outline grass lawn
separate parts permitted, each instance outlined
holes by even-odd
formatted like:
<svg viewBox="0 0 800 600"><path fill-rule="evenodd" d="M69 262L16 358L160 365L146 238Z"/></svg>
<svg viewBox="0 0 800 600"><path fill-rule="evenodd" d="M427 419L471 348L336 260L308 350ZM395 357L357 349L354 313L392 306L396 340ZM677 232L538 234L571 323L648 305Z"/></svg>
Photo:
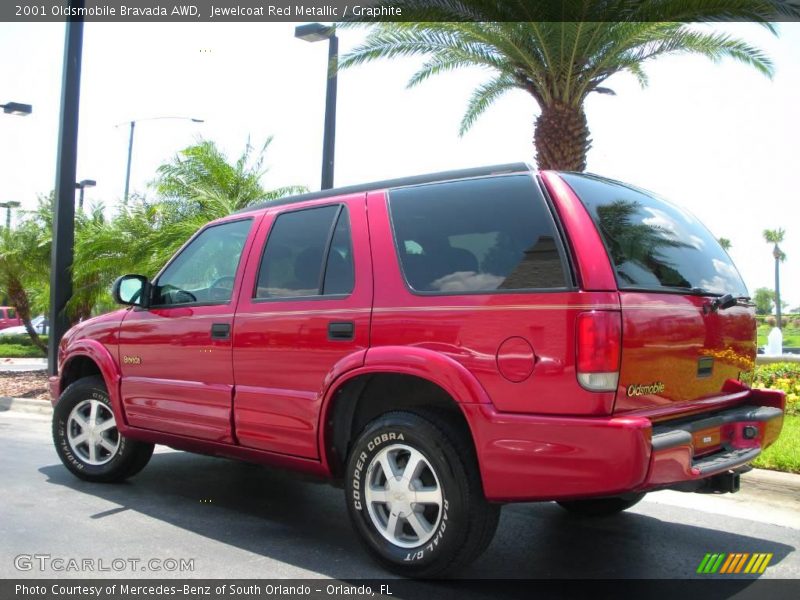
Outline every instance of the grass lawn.
<svg viewBox="0 0 800 600"><path fill-rule="evenodd" d="M44 353L36 347L31 345L11 344L0 344L0 358L41 358L46 357Z"/></svg>
<svg viewBox="0 0 800 600"><path fill-rule="evenodd" d="M783 429L778 440L766 450L752 463L754 467L787 472L800 473L800 416L786 416L784 420Z"/></svg>
<svg viewBox="0 0 800 600"><path fill-rule="evenodd" d="M783 336L783 347L800 347L800 328L786 325L782 330ZM758 325L758 340L757 338L758 347L766 346L768 333L772 330L772 326L763 323Z"/></svg>

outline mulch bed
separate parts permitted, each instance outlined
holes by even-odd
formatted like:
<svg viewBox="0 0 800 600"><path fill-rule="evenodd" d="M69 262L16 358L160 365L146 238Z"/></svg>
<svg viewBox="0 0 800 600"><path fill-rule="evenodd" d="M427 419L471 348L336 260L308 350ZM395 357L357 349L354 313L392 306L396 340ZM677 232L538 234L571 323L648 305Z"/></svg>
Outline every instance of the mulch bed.
<svg viewBox="0 0 800 600"><path fill-rule="evenodd" d="M0 397L9 397L50 400L48 387L48 383L46 371L26 371L24 372L4 372L0 373Z"/></svg>

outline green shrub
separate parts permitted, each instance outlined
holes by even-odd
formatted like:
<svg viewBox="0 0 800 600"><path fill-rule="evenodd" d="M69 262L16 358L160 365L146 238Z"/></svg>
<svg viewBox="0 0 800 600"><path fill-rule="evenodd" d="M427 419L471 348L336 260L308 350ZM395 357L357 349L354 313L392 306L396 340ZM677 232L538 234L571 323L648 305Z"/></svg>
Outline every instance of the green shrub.
<svg viewBox="0 0 800 600"><path fill-rule="evenodd" d="M45 357L45 353L38 348L32 345L6 344L0 344L0 358L41 358Z"/></svg>
<svg viewBox="0 0 800 600"><path fill-rule="evenodd" d="M773 364L756 365L753 376L753 387L783 390L787 395L787 402L786 413L792 415L800 415L800 363L771 363Z"/></svg>
<svg viewBox="0 0 800 600"><path fill-rule="evenodd" d="M25 333L24 334L4 335L0 335L0 345L9 345L34 346L29 334ZM47 336L40 335L39 338L43 343L47 344Z"/></svg>

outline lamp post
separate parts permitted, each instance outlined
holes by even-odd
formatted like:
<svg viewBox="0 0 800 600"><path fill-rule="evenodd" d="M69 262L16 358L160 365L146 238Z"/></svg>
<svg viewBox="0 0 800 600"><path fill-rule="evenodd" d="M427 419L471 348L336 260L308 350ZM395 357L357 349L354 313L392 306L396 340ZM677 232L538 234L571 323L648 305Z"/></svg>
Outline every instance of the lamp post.
<svg viewBox="0 0 800 600"><path fill-rule="evenodd" d="M26 116L32 114L32 107L30 104L26 104L14 102L10 102L5 104L0 104L0 108L2 108L4 113L19 116Z"/></svg>
<svg viewBox="0 0 800 600"><path fill-rule="evenodd" d="M135 126L136 122L159 120L188 120L197 123L203 123L205 120L190 117L174 116L166 116L162 117L157 117L133 120L129 121L130 129L126 173L124 196L124 200L127 202L129 195L130 174L131 170L132 154ZM116 126L118 127L125 123L121 123Z"/></svg>
<svg viewBox="0 0 800 600"><path fill-rule="evenodd" d="M84 191L86 187L96 187L96 180L85 179L75 184L76 189L80 189L79 200L79 211L83 212L84 196Z"/></svg>
<svg viewBox="0 0 800 600"><path fill-rule="evenodd" d="M320 23L310 23L295 27L295 38L310 42L329 40L328 64L326 71L327 79L323 147L321 190L333 188L334 172L335 130L337 86L337 78L336 71L330 72L331 68L336 66L338 59L338 38L335 34L335 26L326 26Z"/></svg>
<svg viewBox="0 0 800 600"><path fill-rule="evenodd" d="M53 214L50 278L50 290L48 352L48 375L53 376L58 373L58 349L61 339L71 324L66 313L66 306L72 294L72 266L74 255L74 220L80 93L80 80L82 61L83 21L81 16L67 19L63 62L56 174L55 199ZM67 0L66 4L79 15L85 7L85 0Z"/></svg>
<svg viewBox="0 0 800 600"><path fill-rule="evenodd" d="M0 203L0 208L6 208L6 229L10 231L11 225L11 208L17 208L22 204L18 201L8 201L6 202Z"/></svg>

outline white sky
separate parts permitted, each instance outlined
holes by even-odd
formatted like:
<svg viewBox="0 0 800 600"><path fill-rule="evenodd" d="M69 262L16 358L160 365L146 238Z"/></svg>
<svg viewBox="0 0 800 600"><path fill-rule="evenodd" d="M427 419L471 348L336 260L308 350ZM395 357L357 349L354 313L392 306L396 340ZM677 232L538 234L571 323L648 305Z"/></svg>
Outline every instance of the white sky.
<svg viewBox="0 0 800 600"><path fill-rule="evenodd" d="M205 119L204 124L173 120L136 123L131 191L145 194L158 165L201 135L218 143L231 159L239 155L248 137L255 143L275 135L267 160L270 170L263 180L267 187L300 183L316 190L319 184L327 43L310 44L293 38L294 24L165 24L124 24L90 23L85 26L77 179L96 179L99 186L86 191L87 202L102 201L111 208L123 195L129 128L114 125L134 119L177 115ZM800 305L800 236L797 175L800 133L800 24L779 24L780 38L750 23L718 26L764 48L777 64L773 81L729 59L716 65L700 57L670 57L647 65L651 85L642 91L630 75L617 75L608 82L618 96L591 95L586 105L594 145L588 156L589 170L651 189L690 209L717 235L733 240L731 253L751 292L759 286L774 287L772 251L762 239L762 229L782 227L787 231L782 279L783 298L793 307ZM486 113L463 139L457 136L458 125L471 90L486 77L480 70L451 73L407 91L404 85L420 60L384 61L344 72L339 77L336 159L337 186L448 169L517 161L533 162L532 139L536 105L524 92L511 92ZM33 104L33 115L23 118L0 114L0 201L20 200L27 209L54 186L64 29L63 23L0 24L0 103L15 101ZM340 51L344 53L364 36L363 30L340 30Z"/></svg>

